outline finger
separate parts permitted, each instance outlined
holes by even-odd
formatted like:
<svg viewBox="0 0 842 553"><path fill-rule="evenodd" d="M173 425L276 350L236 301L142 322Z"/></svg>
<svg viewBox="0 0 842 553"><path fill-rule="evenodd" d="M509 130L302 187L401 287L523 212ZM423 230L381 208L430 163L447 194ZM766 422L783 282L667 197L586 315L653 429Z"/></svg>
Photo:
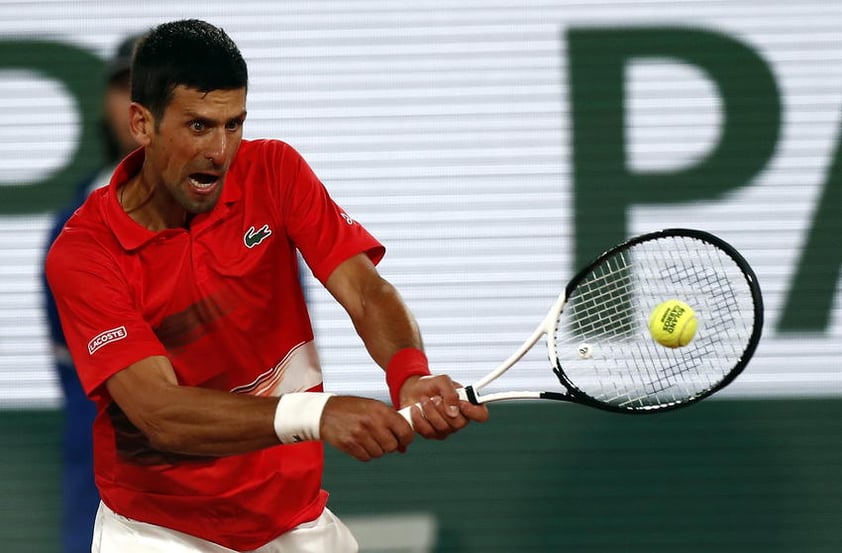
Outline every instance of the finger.
<svg viewBox="0 0 842 553"><path fill-rule="evenodd" d="M396 443L395 449L401 452L405 452L407 448L411 443L415 436L414 426L411 426L401 415L397 417L390 417L389 429L393 438ZM412 406L409 418L413 417L412 411L419 411L416 407Z"/></svg>
<svg viewBox="0 0 842 553"><path fill-rule="evenodd" d="M457 382L452 380L444 374L443 388L441 392L441 396L444 402L445 406L444 414L451 419L458 420L462 418L461 406L462 398L459 394L459 390L463 387ZM459 421L460 427L464 425L468 421Z"/></svg>
<svg viewBox="0 0 842 553"><path fill-rule="evenodd" d="M439 416L434 420L442 422L439 424L434 424L436 431L445 436L462 428L468 424L468 420L462 414L459 405L446 405L443 400L439 402L434 401L433 403Z"/></svg>
<svg viewBox="0 0 842 553"><path fill-rule="evenodd" d="M475 405L467 401L460 401L460 410L463 416L471 421L480 422L487 422L489 415L486 405Z"/></svg>
<svg viewBox="0 0 842 553"><path fill-rule="evenodd" d="M365 451L371 459L382 457L386 452L379 439L372 435L360 440L359 444Z"/></svg>
<svg viewBox="0 0 842 553"><path fill-rule="evenodd" d="M397 438L401 446L405 447L412 443L415 437L414 428L408 424L403 420L399 421L393 428L393 432ZM414 408L416 412L420 409Z"/></svg>
<svg viewBox="0 0 842 553"><path fill-rule="evenodd" d="M434 428L427 419L422 406L423 399L422 401L412 406L411 409L412 424L414 432L419 434L426 438L431 437L435 432Z"/></svg>
<svg viewBox="0 0 842 553"><path fill-rule="evenodd" d="M450 430L449 418L444 413L444 408L442 399L437 395L432 398L425 398L419 403L423 412L423 417L427 424L430 430L427 432L421 432L424 437L431 438L439 438Z"/></svg>
<svg viewBox="0 0 842 553"><path fill-rule="evenodd" d="M434 401L434 403L437 409L441 414L442 419L445 421L449 428L459 429L466 425L467 421L461 411L461 401L457 398L453 403L449 403L442 399L441 401ZM438 398L433 399L437 400Z"/></svg>
<svg viewBox="0 0 842 553"><path fill-rule="evenodd" d="M347 454L360 461L365 462L370 461L372 458L364 447L357 443L351 443L339 449Z"/></svg>
<svg viewBox="0 0 842 553"><path fill-rule="evenodd" d="M414 438L415 433L404 417L393 410L384 406L382 412L369 428L368 434L384 454L405 450Z"/></svg>
<svg viewBox="0 0 842 553"><path fill-rule="evenodd" d="M445 405L445 414L452 419L458 418L462 413L460 405L458 400L454 403Z"/></svg>

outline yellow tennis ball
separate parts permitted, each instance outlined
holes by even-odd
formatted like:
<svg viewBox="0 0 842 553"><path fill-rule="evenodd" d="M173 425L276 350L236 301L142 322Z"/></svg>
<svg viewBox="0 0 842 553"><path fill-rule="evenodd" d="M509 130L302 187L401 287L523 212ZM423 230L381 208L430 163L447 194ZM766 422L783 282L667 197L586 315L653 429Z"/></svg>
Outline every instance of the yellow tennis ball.
<svg viewBox="0 0 842 553"><path fill-rule="evenodd" d="M658 305L651 313L649 320L649 326L650 332L655 341L666 347L675 348L685 346L691 342L695 335L697 328L697 321L694 310L687 304L677 299L670 299Z"/></svg>

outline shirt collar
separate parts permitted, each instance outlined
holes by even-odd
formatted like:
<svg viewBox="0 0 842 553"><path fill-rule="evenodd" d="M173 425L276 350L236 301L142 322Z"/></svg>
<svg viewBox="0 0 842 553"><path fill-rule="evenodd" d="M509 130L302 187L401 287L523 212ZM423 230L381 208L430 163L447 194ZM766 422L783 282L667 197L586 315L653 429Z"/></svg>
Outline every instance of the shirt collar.
<svg viewBox="0 0 842 553"><path fill-rule="evenodd" d="M110 180L105 198L103 209L106 221L122 247L128 251L139 248L154 238L158 233L152 231L135 222L124 210L120 203L119 196L119 187L140 171L145 155L143 148L139 148L131 153L118 164Z"/></svg>
<svg viewBox="0 0 842 553"><path fill-rule="evenodd" d="M138 148L121 161L115 169L108 186L103 209L105 218L120 244L127 251L135 250L143 246L156 237L185 232L185 229L168 229L157 232L152 231L136 222L124 211L119 199L119 188L140 171L145 158L145 152L143 148ZM236 171L229 169L219 201L212 211L205 215L208 219L217 219L229 210L231 205L239 201L242 195L242 189L239 179L235 178ZM237 153L231 167L233 169L237 158L243 146Z"/></svg>

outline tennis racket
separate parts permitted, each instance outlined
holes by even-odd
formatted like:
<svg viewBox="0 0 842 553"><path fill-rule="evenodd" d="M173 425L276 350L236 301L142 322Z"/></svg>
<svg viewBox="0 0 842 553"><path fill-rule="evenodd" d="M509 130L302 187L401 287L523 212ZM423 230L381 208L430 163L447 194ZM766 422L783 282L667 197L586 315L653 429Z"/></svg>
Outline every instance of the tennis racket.
<svg viewBox="0 0 842 553"><path fill-rule="evenodd" d="M536 330L511 356L477 382L459 390L460 397L474 404L508 400L542 399L574 402L610 411L634 414L660 412L690 405L724 388L737 377L752 357L761 336L764 312L761 292L754 271L734 247L708 232L689 229L667 229L634 237L602 253L570 281ZM538 391L511 391L482 394L482 390L512 368L540 339L544 335L551 366L562 388L558 390ZM661 302L677 298L694 308L698 324L694 340L682 347L670 348L656 343L649 331L650 312ZM399 411L411 424L410 405Z"/></svg>

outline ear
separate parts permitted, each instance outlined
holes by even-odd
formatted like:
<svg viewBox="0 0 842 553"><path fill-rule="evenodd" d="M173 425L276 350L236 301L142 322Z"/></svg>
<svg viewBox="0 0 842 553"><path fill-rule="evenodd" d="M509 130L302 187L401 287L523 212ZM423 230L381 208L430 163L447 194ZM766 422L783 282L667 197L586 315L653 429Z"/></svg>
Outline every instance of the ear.
<svg viewBox="0 0 842 553"><path fill-rule="evenodd" d="M140 147L148 146L151 141L154 130L154 118L150 111L139 103L132 102L129 108L129 126L131 134Z"/></svg>

